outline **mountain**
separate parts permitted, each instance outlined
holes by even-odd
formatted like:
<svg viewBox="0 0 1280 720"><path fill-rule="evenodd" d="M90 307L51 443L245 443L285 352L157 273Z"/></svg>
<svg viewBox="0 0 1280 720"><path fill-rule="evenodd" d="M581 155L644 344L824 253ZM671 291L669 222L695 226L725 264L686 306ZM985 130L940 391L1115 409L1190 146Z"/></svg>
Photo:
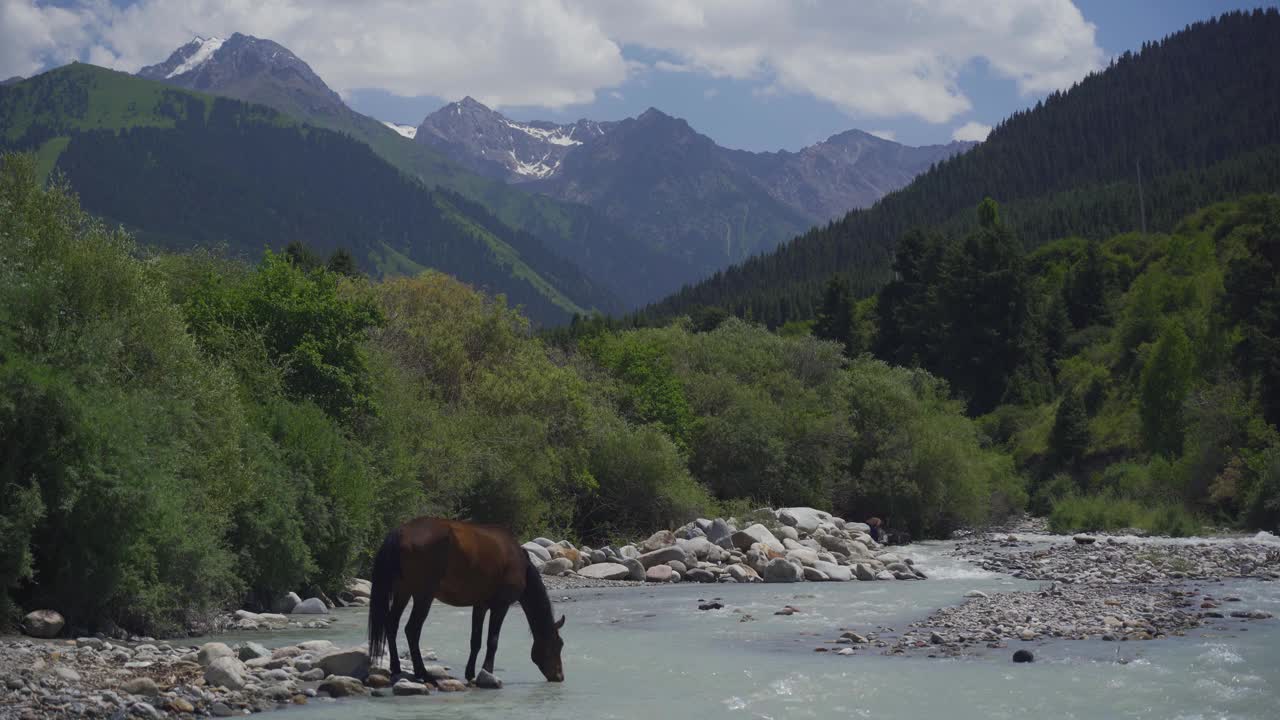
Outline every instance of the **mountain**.
<svg viewBox="0 0 1280 720"><path fill-rule="evenodd" d="M755 153L723 148L679 119L652 108L637 117L615 122L580 120L575 123L516 122L468 97L428 115L418 129L416 141L438 150L476 172L567 201L586 204L633 231L642 241L683 258L703 276L779 243L815 224L822 224L854 208L868 206L888 192L902 186L935 163L972 147L974 142L914 148L852 130L796 152Z"/></svg>
<svg viewBox="0 0 1280 720"><path fill-rule="evenodd" d="M165 62L143 68L138 75L174 86L265 105L314 125L345 133L370 146L374 152L429 188L444 187L488 208L502 222L536 236L551 251L577 264L599 283L607 286L631 309L667 294L703 276L681 259L636 239L628 230L593 209L524 191L451 159L426 142L413 142L416 129L382 122L353 111L298 56L272 41L236 33L226 40L197 38L176 50Z"/></svg>
<svg viewBox="0 0 1280 720"><path fill-rule="evenodd" d="M0 150L33 151L44 174L58 170L78 194L86 210L132 230L142 242L169 248L210 247L252 259L299 239L324 255L346 247L364 270L377 274L416 272L433 267L494 293L504 293L538 323L551 324L568 320L572 314L621 308L617 298L528 233L510 228L478 204L447 190L428 190L349 135L302 123L265 106L197 93L84 64L72 64L0 89ZM183 49L166 74L199 57L205 46ZM174 77L214 72L207 52L204 63Z"/></svg>
<svg viewBox="0 0 1280 720"><path fill-rule="evenodd" d="M940 163L868 209L856 210L829 226L817 228L770 252L728 269L644 310L641 315L653 322L715 306L773 324L814 318L826 280L841 274L858 294L868 294L890 279L894 244L912 227L930 226L948 231L974 224L973 208L987 196L999 201L1003 221L1030 247L1071 235L1100 239L1139 228L1144 221L1153 230L1166 231L1193 209L1251 192L1275 192L1280 186L1280 53L1275 52L1275 39L1280 36L1280 11L1274 8L1223 15L1117 57L1109 67L1005 120L978 147Z"/></svg>

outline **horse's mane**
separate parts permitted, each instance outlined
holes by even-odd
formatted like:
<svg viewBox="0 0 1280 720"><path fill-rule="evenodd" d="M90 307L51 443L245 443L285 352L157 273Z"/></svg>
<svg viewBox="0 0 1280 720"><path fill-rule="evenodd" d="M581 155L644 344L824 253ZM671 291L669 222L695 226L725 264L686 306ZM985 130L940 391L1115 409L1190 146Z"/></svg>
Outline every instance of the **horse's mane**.
<svg viewBox="0 0 1280 720"><path fill-rule="evenodd" d="M549 636L554 630L554 621L552 604L538 569L534 567L532 563L528 563L526 567L526 584L524 592L519 601L528 621L530 629L535 638L543 638Z"/></svg>

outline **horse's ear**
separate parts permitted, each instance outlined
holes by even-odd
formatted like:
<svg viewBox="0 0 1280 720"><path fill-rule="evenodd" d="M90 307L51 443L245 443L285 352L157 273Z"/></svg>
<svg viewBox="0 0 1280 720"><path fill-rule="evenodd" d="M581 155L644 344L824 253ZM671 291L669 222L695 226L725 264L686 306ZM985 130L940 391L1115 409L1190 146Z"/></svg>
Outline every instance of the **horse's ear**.
<svg viewBox="0 0 1280 720"><path fill-rule="evenodd" d="M561 629L565 623L565 617L563 614L558 621L554 624L554 628L557 630Z"/></svg>

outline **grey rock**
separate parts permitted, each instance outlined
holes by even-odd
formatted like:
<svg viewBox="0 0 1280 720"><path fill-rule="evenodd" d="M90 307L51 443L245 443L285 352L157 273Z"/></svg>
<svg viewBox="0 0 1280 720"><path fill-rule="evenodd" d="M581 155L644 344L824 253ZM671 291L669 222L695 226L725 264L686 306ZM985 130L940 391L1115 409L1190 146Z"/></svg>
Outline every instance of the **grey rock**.
<svg viewBox="0 0 1280 720"><path fill-rule="evenodd" d="M829 580L828 576L812 567L802 566L803 580L819 582Z"/></svg>
<svg viewBox="0 0 1280 720"><path fill-rule="evenodd" d="M22 629L25 635L40 638L53 638L58 636L65 625L65 620L61 614L53 610L43 609L30 612L23 618Z"/></svg>
<svg viewBox="0 0 1280 720"><path fill-rule="evenodd" d="M638 559L632 558L627 558L621 563L629 570L629 575L628 579L636 581L645 581L646 568Z"/></svg>
<svg viewBox="0 0 1280 720"><path fill-rule="evenodd" d="M545 548L549 548L557 543L551 540L544 537L537 537L532 540L532 542L541 546Z"/></svg>
<svg viewBox="0 0 1280 720"><path fill-rule="evenodd" d="M831 514L809 507L792 507L779 509L776 515L782 524L796 528L800 533L812 534L822 522L830 520Z"/></svg>
<svg viewBox="0 0 1280 720"><path fill-rule="evenodd" d="M563 557L559 557L548 561L542 565L541 571L542 575L557 576L573 569L573 564L570 559Z"/></svg>
<svg viewBox="0 0 1280 720"><path fill-rule="evenodd" d="M706 560L714 550L718 550L715 545L703 537L695 537L687 540L678 541L677 546L684 550L685 554L689 559Z"/></svg>
<svg viewBox="0 0 1280 720"><path fill-rule="evenodd" d="M802 567L783 558L774 558L768 562L762 575L766 583L791 582L797 582L804 579Z"/></svg>
<svg viewBox="0 0 1280 720"><path fill-rule="evenodd" d="M724 546L722 543L729 541L733 533L733 531L724 519L716 518L706 531L706 537L709 542L719 545Z"/></svg>
<svg viewBox="0 0 1280 720"><path fill-rule="evenodd" d="M300 679L310 682L322 680L326 677L326 673L321 668L313 668L304 672L299 675Z"/></svg>
<svg viewBox="0 0 1280 720"><path fill-rule="evenodd" d="M619 551L619 555L624 559L638 559L642 553L633 545L624 545Z"/></svg>
<svg viewBox="0 0 1280 720"><path fill-rule="evenodd" d="M861 581L872 581L877 579L876 574L867 564L861 563L854 564L854 572L857 579Z"/></svg>
<svg viewBox="0 0 1280 720"><path fill-rule="evenodd" d="M685 551L681 548L674 545L643 554L638 559L643 566L647 569L658 565L665 564L673 560L685 561L686 557Z"/></svg>
<svg viewBox="0 0 1280 720"><path fill-rule="evenodd" d="M321 656L315 661L315 666L332 675L352 677L362 680L368 677L370 666L370 659L367 651L362 648L351 648L332 651Z"/></svg>
<svg viewBox="0 0 1280 720"><path fill-rule="evenodd" d="M649 553L676 544L676 536L669 530L660 530L652 535L637 546L641 553Z"/></svg>
<svg viewBox="0 0 1280 720"><path fill-rule="evenodd" d="M788 550L785 555L786 559L794 561L809 567L814 567L819 560L817 552L807 548L801 547L796 549Z"/></svg>
<svg viewBox="0 0 1280 720"><path fill-rule="evenodd" d="M398 696L409 696L426 695L431 691L427 685L406 679L401 679L392 686L392 694Z"/></svg>
<svg viewBox="0 0 1280 720"><path fill-rule="evenodd" d="M682 575L683 576L687 572L688 568L685 563L679 560L673 560L666 564L674 571Z"/></svg>
<svg viewBox="0 0 1280 720"><path fill-rule="evenodd" d="M684 575L684 579L690 582L707 583L711 583L716 582L716 575L708 570L700 568L689 569Z"/></svg>
<svg viewBox="0 0 1280 720"><path fill-rule="evenodd" d="M223 702L215 702L210 707L210 714L216 717L231 717L237 715L238 713L226 704Z"/></svg>
<svg viewBox="0 0 1280 720"><path fill-rule="evenodd" d="M160 689L155 680L149 677L142 676L133 678L128 680L121 685L121 690L127 693L134 695L156 696L160 693Z"/></svg>
<svg viewBox="0 0 1280 720"><path fill-rule="evenodd" d="M328 608L320 598L314 597L302 601L292 610L292 614L328 614Z"/></svg>
<svg viewBox="0 0 1280 720"><path fill-rule="evenodd" d="M503 687L502 681L487 670L481 669L475 678L474 682L477 687L485 689L499 689Z"/></svg>
<svg viewBox="0 0 1280 720"><path fill-rule="evenodd" d="M229 646L220 642L209 642L201 646L197 654L197 661L201 666L207 667L220 658L235 658L235 654Z"/></svg>
<svg viewBox="0 0 1280 720"><path fill-rule="evenodd" d="M275 601L272 606L273 613L291 614L294 610L302 601L300 597L294 592L289 592Z"/></svg>
<svg viewBox="0 0 1280 720"><path fill-rule="evenodd" d="M232 690L244 689L246 682L244 675L245 669L242 663L233 657L227 656L222 656L213 660L207 667L204 674L204 678L209 685L226 688Z"/></svg>
<svg viewBox="0 0 1280 720"><path fill-rule="evenodd" d="M94 650L101 650L105 648L105 642L101 639L93 637L83 637L75 639L77 648L86 648Z"/></svg>
<svg viewBox="0 0 1280 720"><path fill-rule="evenodd" d="M335 676L330 676L321 683L318 690L336 698L367 694L367 690L361 681L353 677Z"/></svg>
<svg viewBox="0 0 1280 720"><path fill-rule="evenodd" d="M646 570L646 582L655 583L668 583L675 581L675 574L672 568L668 565L656 565Z"/></svg>
<svg viewBox="0 0 1280 720"><path fill-rule="evenodd" d="M544 563L550 560L551 556L549 550L544 546L535 542L525 542L522 546L528 553L532 557Z"/></svg>
<svg viewBox="0 0 1280 720"><path fill-rule="evenodd" d="M272 652L262 645L254 642L246 642L237 649L237 657L242 661L248 661L263 658L271 658Z"/></svg>
<svg viewBox="0 0 1280 720"><path fill-rule="evenodd" d="M622 580L627 578L631 572L626 566L618 563L606 562L602 561L583 568L579 573L581 576L595 579L614 580Z"/></svg>
<svg viewBox="0 0 1280 720"><path fill-rule="evenodd" d="M785 552L785 548L782 544L764 525L757 523L737 532L732 535L733 545L740 550L747 551L754 543L761 543L771 550L780 554Z"/></svg>
<svg viewBox="0 0 1280 720"><path fill-rule="evenodd" d="M60 666L53 669L53 675L64 682L69 683L78 683L82 680L80 674L70 667Z"/></svg>
<svg viewBox="0 0 1280 720"><path fill-rule="evenodd" d="M814 568L826 575L829 580L843 582L853 580L853 570L848 566L844 566L834 563L819 560L814 564Z"/></svg>

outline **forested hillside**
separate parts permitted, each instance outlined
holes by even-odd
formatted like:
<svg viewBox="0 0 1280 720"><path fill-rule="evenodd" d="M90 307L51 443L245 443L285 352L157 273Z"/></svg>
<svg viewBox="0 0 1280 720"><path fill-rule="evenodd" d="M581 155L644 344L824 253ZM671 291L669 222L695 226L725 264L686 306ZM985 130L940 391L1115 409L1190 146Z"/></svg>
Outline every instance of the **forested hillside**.
<svg viewBox="0 0 1280 720"><path fill-rule="evenodd" d="M289 589L333 591L366 566L388 527L414 515L433 514L503 523L522 535L540 533L593 542L617 541L704 515L746 515L762 503L814 503L857 516L888 515L898 527L931 536L1023 505L1023 489L1009 459L983 446L981 432L933 375L868 359L846 364L838 344L809 337L785 337L734 319L704 333L684 323L661 329L596 334L565 350L545 343L506 305L438 272L376 280L346 275L306 262L307 252L268 253L252 265L202 252L150 254L82 212L66 186L44 188L31 156L7 156L0 174L0 508L0 624L12 620L15 607L58 607L72 628L169 632L195 626L219 607L262 604Z"/></svg>
<svg viewBox="0 0 1280 720"><path fill-rule="evenodd" d="M1139 229L1145 208L1147 228L1168 232L1179 218L1201 205L1245 193L1274 190L1280 183L1280 57L1274 42L1280 34L1280 10L1233 13L1202 23L1116 59L1110 67L1004 121L976 149L942 163L867 210L852 212L841 220L798 237L775 252L759 256L686 289L640 313L652 322L712 305L774 325L813 318L827 277L843 273L855 292L866 295L889 280L894 244L911 228L933 226L965 227L972 224L971 209L987 196L999 201L1009 225L1029 249L1066 234L1102 240L1119 231ZM1144 206L1139 205L1138 173L1143 177Z"/></svg>
<svg viewBox="0 0 1280 720"><path fill-rule="evenodd" d="M414 274L429 266L496 293L504 293L539 323L559 323L576 311L620 309L617 298L527 233L512 230L483 208L453 193L426 190L377 156L368 146L340 133L300 124L265 107L190 93L85 64L68 66L0 90L0 148L36 150L43 175L56 169L67 177L89 211L133 229L144 242L172 248L215 247L242 257L257 258L265 247L278 249L298 240L327 255L345 248L366 272Z"/></svg>

